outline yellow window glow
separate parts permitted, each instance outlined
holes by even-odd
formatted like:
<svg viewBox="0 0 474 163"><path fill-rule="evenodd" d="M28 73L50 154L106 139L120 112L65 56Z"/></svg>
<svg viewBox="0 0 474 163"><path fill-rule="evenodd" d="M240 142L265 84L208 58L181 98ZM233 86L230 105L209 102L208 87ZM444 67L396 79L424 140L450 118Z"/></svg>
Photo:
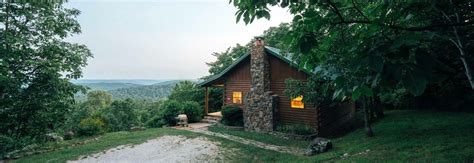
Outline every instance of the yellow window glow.
<svg viewBox="0 0 474 163"><path fill-rule="evenodd" d="M303 100L303 96L299 96L297 97L292 99L291 102L291 108L295 108L302 109L304 108L304 104L302 100Z"/></svg>
<svg viewBox="0 0 474 163"><path fill-rule="evenodd" d="M232 97L233 97L232 100L233 98L233 103L241 104L242 102L242 92L233 92Z"/></svg>

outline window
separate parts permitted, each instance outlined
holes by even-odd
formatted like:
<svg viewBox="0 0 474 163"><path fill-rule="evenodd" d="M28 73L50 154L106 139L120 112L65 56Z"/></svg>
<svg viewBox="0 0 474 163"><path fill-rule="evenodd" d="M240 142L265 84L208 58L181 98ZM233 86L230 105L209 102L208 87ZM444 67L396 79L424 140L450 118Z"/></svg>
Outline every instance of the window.
<svg viewBox="0 0 474 163"><path fill-rule="evenodd" d="M302 100L303 100L303 96L299 96L295 98L292 98L291 103L291 108L295 108L302 109L304 108L304 104Z"/></svg>
<svg viewBox="0 0 474 163"><path fill-rule="evenodd" d="M242 103L242 92L233 92L233 96L232 97L233 103L240 104Z"/></svg>

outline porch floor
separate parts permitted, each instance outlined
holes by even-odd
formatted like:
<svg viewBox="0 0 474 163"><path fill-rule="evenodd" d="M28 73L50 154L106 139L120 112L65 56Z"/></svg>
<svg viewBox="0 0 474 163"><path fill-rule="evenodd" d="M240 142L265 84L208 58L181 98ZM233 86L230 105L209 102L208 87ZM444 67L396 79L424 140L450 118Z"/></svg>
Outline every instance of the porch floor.
<svg viewBox="0 0 474 163"><path fill-rule="evenodd" d="M219 111L220 112L216 112L208 113L207 116L221 117L222 117L222 113Z"/></svg>

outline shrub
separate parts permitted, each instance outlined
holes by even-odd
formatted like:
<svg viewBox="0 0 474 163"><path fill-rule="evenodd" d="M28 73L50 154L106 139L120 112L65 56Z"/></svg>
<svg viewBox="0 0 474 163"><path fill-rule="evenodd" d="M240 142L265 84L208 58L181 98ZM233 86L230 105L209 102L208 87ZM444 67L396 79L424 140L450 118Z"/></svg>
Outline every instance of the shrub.
<svg viewBox="0 0 474 163"><path fill-rule="evenodd" d="M157 115L151 118L146 122L145 123L146 126L150 128L162 127L162 126L166 124L166 122L160 117L162 116Z"/></svg>
<svg viewBox="0 0 474 163"><path fill-rule="evenodd" d="M291 134L304 135L308 135L313 134L316 132L311 126L304 124L277 124L276 130L280 132L288 133Z"/></svg>
<svg viewBox="0 0 474 163"><path fill-rule="evenodd" d="M176 125L176 120L175 118L179 113L182 107L182 104L174 100L167 100L161 105L159 115L163 121L166 124L171 126Z"/></svg>
<svg viewBox="0 0 474 163"><path fill-rule="evenodd" d="M104 133L104 127L105 125L103 121L99 118L85 118L87 119L82 119L79 124L78 130L78 134L82 136L90 136L99 134Z"/></svg>
<svg viewBox="0 0 474 163"><path fill-rule="evenodd" d="M229 126L243 126L243 113L242 109L237 106L229 105L222 107L222 123Z"/></svg>
<svg viewBox="0 0 474 163"><path fill-rule="evenodd" d="M181 106L180 114L186 114L188 118L188 122L197 122L201 120L203 115L203 111L204 111L199 105L197 102L191 101L185 101Z"/></svg>
<svg viewBox="0 0 474 163"><path fill-rule="evenodd" d="M2 159L8 151L12 150L14 147L14 140L11 138L7 136L1 135L0 136L0 159Z"/></svg>
<svg viewBox="0 0 474 163"><path fill-rule="evenodd" d="M136 112L137 109L135 104L133 100L127 99L128 100L115 101L107 108L101 111L100 115L105 121L107 125L107 127L111 129L111 131L125 131L129 130L132 126L137 126L139 120L138 119L138 115Z"/></svg>

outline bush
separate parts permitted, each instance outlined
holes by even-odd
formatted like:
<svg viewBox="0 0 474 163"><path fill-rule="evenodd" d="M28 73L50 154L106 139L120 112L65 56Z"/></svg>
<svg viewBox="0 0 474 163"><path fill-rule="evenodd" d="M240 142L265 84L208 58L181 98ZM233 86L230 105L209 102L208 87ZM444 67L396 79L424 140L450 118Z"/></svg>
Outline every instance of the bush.
<svg viewBox="0 0 474 163"><path fill-rule="evenodd" d="M310 135L315 133L316 132L311 126L304 124L277 124L276 131L282 132L285 133L301 135Z"/></svg>
<svg viewBox="0 0 474 163"><path fill-rule="evenodd" d="M203 111L204 111L199 105L197 102L191 101L185 101L181 106L180 114L186 114L188 118L188 122L192 123L193 122L197 122L201 120L203 115Z"/></svg>
<svg viewBox="0 0 474 163"><path fill-rule="evenodd" d="M179 113L182 107L182 104L174 100L167 100L161 105L159 115L162 121L166 124L172 126L176 125L176 120L175 118Z"/></svg>
<svg viewBox="0 0 474 163"><path fill-rule="evenodd" d="M162 116L157 115L151 118L146 122L145 123L146 126L150 128L154 128L161 127L167 123L160 117Z"/></svg>
<svg viewBox="0 0 474 163"><path fill-rule="evenodd" d="M14 140L11 138L7 136L1 135L0 136L0 161L6 154L6 153L14 148Z"/></svg>
<svg viewBox="0 0 474 163"><path fill-rule="evenodd" d="M127 99L128 100L115 101L107 108L103 110L100 114L100 118L101 116L105 121L107 125L107 127L111 129L111 131L125 131L129 130L132 126L137 126L139 122L138 118L138 114L136 112L137 108L134 101Z"/></svg>
<svg viewBox="0 0 474 163"><path fill-rule="evenodd" d="M229 105L222 107L222 123L229 126L243 126L243 113L242 109L237 106Z"/></svg>
<svg viewBox="0 0 474 163"><path fill-rule="evenodd" d="M82 119L79 124L78 130L78 134L82 136L90 136L104 133L105 132L104 128L105 124L100 118L85 118L87 119Z"/></svg>

